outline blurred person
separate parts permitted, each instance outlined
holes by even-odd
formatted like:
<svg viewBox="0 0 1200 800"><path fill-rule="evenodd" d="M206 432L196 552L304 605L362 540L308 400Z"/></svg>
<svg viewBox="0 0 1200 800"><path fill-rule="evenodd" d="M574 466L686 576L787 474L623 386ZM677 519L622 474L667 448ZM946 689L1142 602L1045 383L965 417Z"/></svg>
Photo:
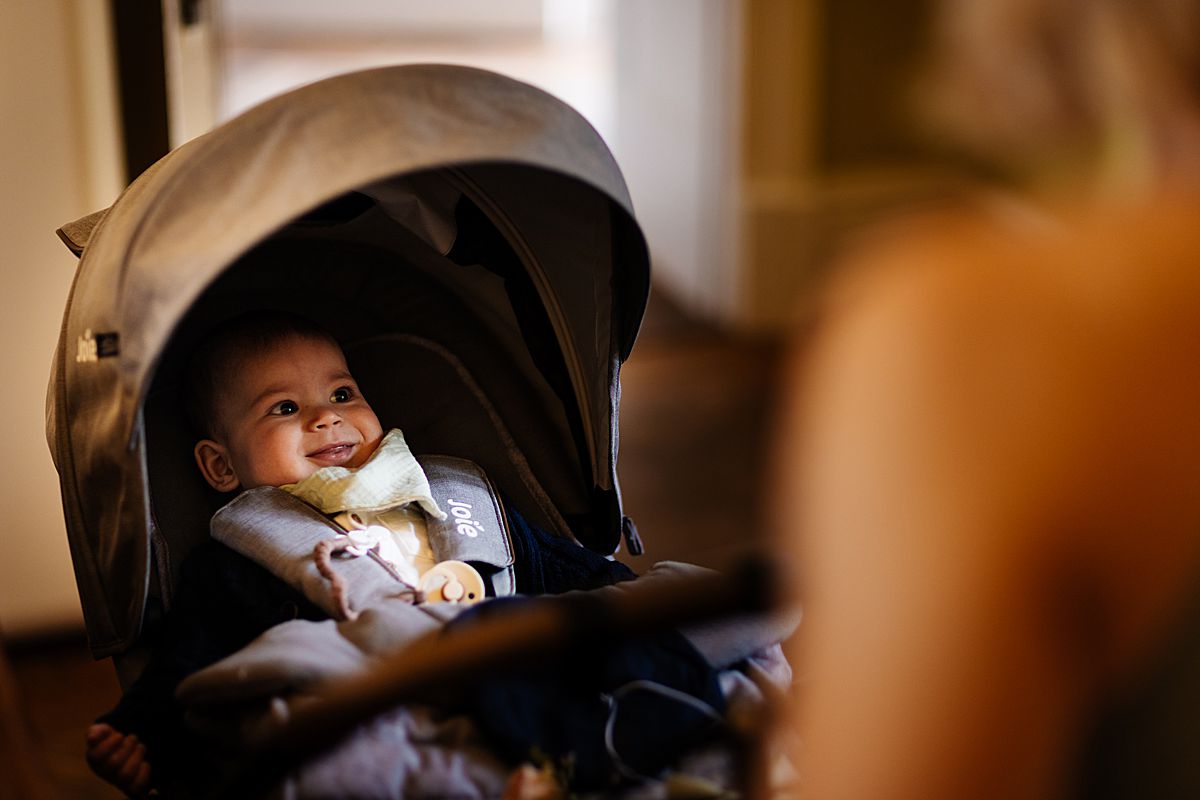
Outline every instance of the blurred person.
<svg viewBox="0 0 1200 800"><path fill-rule="evenodd" d="M828 297L818 341L795 360L781 464L784 502L807 617L798 642L803 688L797 706L805 796L826 800L908 798L1200 797L1200 762L1191 751L1200 733L1200 232L1197 25L1200 5L1192 0L1015 2L980 0L949 6L943 22L960 37L944 52L953 79L993 105L940 106L970 119L977 144L989 134L1011 164L1066 165L1081 189L1074 202L1052 203L1044 225L1019 227L979 210L962 209L900 225L861 247Z"/></svg>

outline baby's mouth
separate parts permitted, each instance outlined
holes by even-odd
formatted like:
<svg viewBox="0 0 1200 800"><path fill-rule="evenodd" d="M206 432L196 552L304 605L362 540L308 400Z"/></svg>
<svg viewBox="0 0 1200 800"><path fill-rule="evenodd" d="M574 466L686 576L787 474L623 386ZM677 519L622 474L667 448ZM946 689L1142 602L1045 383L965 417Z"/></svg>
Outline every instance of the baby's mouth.
<svg viewBox="0 0 1200 800"><path fill-rule="evenodd" d="M351 460L357 447L356 443L335 443L319 449L308 454L307 458L324 466L342 465Z"/></svg>

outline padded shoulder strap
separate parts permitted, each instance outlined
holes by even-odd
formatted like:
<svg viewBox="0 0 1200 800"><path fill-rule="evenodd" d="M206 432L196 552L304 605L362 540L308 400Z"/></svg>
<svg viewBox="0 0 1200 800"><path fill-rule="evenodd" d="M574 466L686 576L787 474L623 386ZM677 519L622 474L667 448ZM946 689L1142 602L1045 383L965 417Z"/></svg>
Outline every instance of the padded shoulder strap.
<svg viewBox="0 0 1200 800"><path fill-rule="evenodd" d="M393 597L403 597L410 603L411 588L391 574L372 558L340 559L335 564L341 591L334 591L332 579L318 568L314 555L317 545L336 537L341 531L337 526L306 503L278 488L265 486L243 492L213 516L210 529L213 538L259 564L302 592L308 599L335 619L352 619L361 610L376 606Z"/></svg>
<svg viewBox="0 0 1200 800"><path fill-rule="evenodd" d="M418 460L426 473L433 497L447 516L445 520L428 519L427 527L431 547L438 560L461 560L492 571L484 579L490 579L496 597L514 594L516 588L512 539L502 503L495 489L481 468L472 461L448 456L419 456Z"/></svg>
<svg viewBox="0 0 1200 800"><path fill-rule="evenodd" d="M353 613L404 593L408 587L370 558L339 560L334 564L345 590L344 597L332 595L328 577L322 574L312 558L316 545L337 535L342 530L311 506L276 487L260 487L242 493L213 516L211 536L253 560L302 591L308 599L335 618L342 618L348 608ZM516 587L512 539L500 499L482 469L468 460L441 456L419 458L429 480L432 495L448 516L442 521L427 518L427 531L436 560L469 561L491 585L494 596L513 595Z"/></svg>

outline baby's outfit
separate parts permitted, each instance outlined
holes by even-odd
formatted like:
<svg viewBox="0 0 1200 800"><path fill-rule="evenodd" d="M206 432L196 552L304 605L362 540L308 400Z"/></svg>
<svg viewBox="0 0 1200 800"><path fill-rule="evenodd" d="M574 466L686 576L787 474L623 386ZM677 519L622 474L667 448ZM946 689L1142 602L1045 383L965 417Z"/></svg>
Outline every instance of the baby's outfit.
<svg viewBox="0 0 1200 800"><path fill-rule="evenodd" d="M475 612L502 614L511 603L542 602L523 598L463 610L466 587L436 573L447 562L479 567L495 595L558 593L574 589L617 591L617 582L650 592L684 565L658 565L640 582L627 567L529 525L514 509L505 509L481 471L469 462L433 457L417 462L397 430L388 434L370 461L358 469L326 468L294 486L245 491L213 516L212 542L189 555L173 615L156 658L105 721L146 740L156 772L186 784L212 779L221 757L210 745L275 722L276 711L320 684L361 673L376 657L395 652L452 621L468 625ZM452 718L399 707L386 730L367 726L343 749L297 772L304 797L344 796L361 787L361 796L391 796L499 794L508 771L504 761L519 762L538 752L575 764L575 780L584 788L606 787L624 763L650 775L684 749L710 736L736 662L784 635L765 630L757 642L725 655L710 645L699 651L688 636L674 631L617 645L579 643L572 661L512 675L497 673L460 687L459 704L489 743L487 750L459 724L451 731L425 722ZM430 769L430 763L471 764L465 785L460 770ZM358 767L381 747L387 758L369 758L375 771ZM425 602L433 592L451 603ZM193 728L182 725L185 710Z"/></svg>
<svg viewBox="0 0 1200 800"><path fill-rule="evenodd" d="M160 624L149 663L115 708L98 719L125 733L135 733L146 745L158 781L196 786L214 778L216 766L206 740L184 722L186 707L175 695L181 681L237 651L272 628L297 619L315 622L350 618L316 599L327 590L327 581L313 570L298 572L300 565L313 565L311 542L298 543L294 558L267 563L262 553L246 553L268 531L275 540L294 540L298 523L320 533L319 538L335 538L339 532L321 513L292 494L273 487L262 487L239 494L213 517L213 538L196 546L183 561L168 617ZM501 504L492 492L467 499L455 493L440 498L448 517L433 503L435 513L425 511L430 496L429 489L414 492L406 511L428 527L432 519L441 527L447 558L483 565L477 554L489 544L498 545L487 578L498 594L542 595L597 588L633 579L636 575L624 564L592 552L570 540L532 525L510 504ZM352 578L349 594L351 610L370 608L379 601L378 565L371 556L340 561L337 567ZM357 487L350 502L362 508L373 504L361 493L372 485L359 479L344 482ZM428 460L421 476L426 485L444 467ZM454 609L452 604L422 604L430 609ZM244 544L241 550L225 540L234 537ZM508 535L493 536L493 526L502 527ZM382 448L389 459L394 444ZM360 572L369 578L353 580ZM488 479L475 469L483 483Z"/></svg>

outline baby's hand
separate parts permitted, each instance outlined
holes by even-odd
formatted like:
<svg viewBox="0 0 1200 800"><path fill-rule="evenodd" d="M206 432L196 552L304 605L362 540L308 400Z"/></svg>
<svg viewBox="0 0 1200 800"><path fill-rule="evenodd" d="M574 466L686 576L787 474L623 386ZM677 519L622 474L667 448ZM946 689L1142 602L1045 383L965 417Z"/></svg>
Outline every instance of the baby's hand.
<svg viewBox="0 0 1200 800"><path fill-rule="evenodd" d="M538 768L526 762L518 767L509 777L501 800L562 800L564 793L552 770L547 767Z"/></svg>
<svg viewBox="0 0 1200 800"><path fill-rule="evenodd" d="M126 735L104 723L97 723L88 728L86 761L95 773L132 797L145 797L150 788L150 765L145 758L145 745L139 742L135 735Z"/></svg>

